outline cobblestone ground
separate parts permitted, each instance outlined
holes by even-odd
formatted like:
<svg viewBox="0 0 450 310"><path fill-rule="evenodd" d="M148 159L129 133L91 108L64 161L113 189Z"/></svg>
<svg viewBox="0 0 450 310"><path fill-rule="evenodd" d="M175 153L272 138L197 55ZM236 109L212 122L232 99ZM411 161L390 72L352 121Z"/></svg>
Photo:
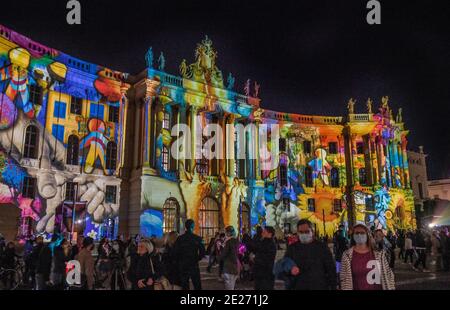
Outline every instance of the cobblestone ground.
<svg viewBox="0 0 450 310"><path fill-rule="evenodd" d="M450 272L436 272L433 258L428 257L427 267L430 269L430 272L414 271L410 264L405 264L402 260L396 259L394 274L395 272L396 285L398 290L450 290ZM212 273L208 273L206 269L207 265L207 260L205 259L200 264L203 289L212 290L222 290L224 287L223 282L219 282L218 277L218 266L213 267ZM238 281L236 285L236 289L241 290L253 290L253 282L245 281ZM284 290L284 281L276 281L275 286L275 290ZM277 259L282 257L284 254L284 249L277 252Z"/></svg>

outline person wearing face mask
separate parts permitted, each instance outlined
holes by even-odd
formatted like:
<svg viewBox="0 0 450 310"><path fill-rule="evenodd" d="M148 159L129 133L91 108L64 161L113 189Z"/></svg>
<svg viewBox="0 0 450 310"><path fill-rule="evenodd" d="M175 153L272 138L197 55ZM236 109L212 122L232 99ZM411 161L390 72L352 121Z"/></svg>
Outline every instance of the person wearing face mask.
<svg viewBox="0 0 450 310"><path fill-rule="evenodd" d="M341 263L340 277L342 290L395 290L395 285L394 275L389 265L387 252L383 249L378 251L374 248L372 239L368 228L362 224L358 224L354 226L352 238L352 247L343 253Z"/></svg>
<svg viewBox="0 0 450 310"><path fill-rule="evenodd" d="M312 223L308 220L302 219L297 222L297 229L299 241L288 246L284 257L291 260L296 264L291 269L292 282L291 289L300 290L335 290L337 284L335 264L331 253L327 245L319 241L314 239L313 234Z"/></svg>

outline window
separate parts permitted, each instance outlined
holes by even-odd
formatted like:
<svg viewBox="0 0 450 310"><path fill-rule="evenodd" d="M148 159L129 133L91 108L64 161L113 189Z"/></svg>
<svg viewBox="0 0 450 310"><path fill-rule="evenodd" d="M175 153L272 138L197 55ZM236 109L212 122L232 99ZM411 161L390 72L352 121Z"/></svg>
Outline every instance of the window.
<svg viewBox="0 0 450 310"><path fill-rule="evenodd" d="M306 167L305 170L305 186L308 187L313 187L313 184L312 171L311 167Z"/></svg>
<svg viewBox="0 0 450 310"><path fill-rule="evenodd" d="M311 154L311 141L304 141L303 144L303 149L305 154Z"/></svg>
<svg viewBox="0 0 450 310"><path fill-rule="evenodd" d="M33 103L35 105L42 105L42 88L36 85L30 85L29 90L29 101Z"/></svg>
<svg viewBox="0 0 450 310"><path fill-rule="evenodd" d="M332 168L330 173L331 177L331 186L336 188L339 187L339 172L338 168L334 168L336 167Z"/></svg>
<svg viewBox="0 0 450 310"><path fill-rule="evenodd" d="M90 105L90 112L89 117L92 118L97 118L103 120L104 116L104 105L100 104L92 103Z"/></svg>
<svg viewBox="0 0 450 310"><path fill-rule="evenodd" d="M52 127L52 133L54 137L58 140L63 143L64 141L64 127L63 125L53 124Z"/></svg>
<svg viewBox="0 0 450 310"><path fill-rule="evenodd" d="M166 129L170 129L170 114L168 112L164 112L164 116L162 124L162 128Z"/></svg>
<svg viewBox="0 0 450 310"><path fill-rule="evenodd" d="M220 230L219 217L220 210L218 205L216 201L209 197L205 197L202 201L200 205L198 219L199 217L199 229L200 235L206 243L209 243L210 239Z"/></svg>
<svg viewBox="0 0 450 310"><path fill-rule="evenodd" d="M116 194L117 196L117 187L115 186L110 185L106 185L105 197L105 201L106 203L110 203L114 204L117 203L116 198L117 200Z"/></svg>
<svg viewBox="0 0 450 310"><path fill-rule="evenodd" d="M116 168L117 162L117 148L116 143L112 142L108 142L106 150L106 169L113 170L117 169Z"/></svg>
<svg viewBox="0 0 450 310"><path fill-rule="evenodd" d="M66 116L66 103L64 102L59 101L55 101L54 106L53 116L56 118L60 118L64 119Z"/></svg>
<svg viewBox="0 0 450 310"><path fill-rule="evenodd" d="M22 190L22 196L25 198L30 198L35 199L36 179L36 178L27 176L24 179Z"/></svg>
<svg viewBox="0 0 450 310"><path fill-rule="evenodd" d="M113 106L109 106L109 113L108 120L111 122L118 123L119 121L119 107Z"/></svg>
<svg viewBox="0 0 450 310"><path fill-rule="evenodd" d="M78 98L73 96L71 98L70 113L78 115L81 115L82 113L82 98Z"/></svg>
<svg viewBox="0 0 450 310"><path fill-rule="evenodd" d="M281 165L279 166L280 180L280 185L283 186L287 186L287 166L285 165Z"/></svg>
<svg viewBox="0 0 450 310"><path fill-rule="evenodd" d="M23 156L26 158L36 159L38 154L38 129L35 125L31 125L27 127L25 135L25 139Z"/></svg>
<svg viewBox="0 0 450 310"><path fill-rule="evenodd" d="M169 171L169 151L167 147L165 146L163 146L162 151L162 166L164 170L165 171Z"/></svg>
<svg viewBox="0 0 450 310"><path fill-rule="evenodd" d="M206 158L202 157L202 159L197 159L196 162L196 169L199 174L203 175L207 175L209 172L209 162Z"/></svg>
<svg viewBox="0 0 450 310"><path fill-rule="evenodd" d="M68 139L67 150L66 163L70 165L78 165L79 155L79 140L77 136L75 135L70 135Z"/></svg>
<svg viewBox="0 0 450 310"><path fill-rule="evenodd" d="M279 141L279 152L286 152L286 139L284 138L280 138Z"/></svg>
<svg viewBox="0 0 450 310"><path fill-rule="evenodd" d="M308 198L307 202L308 204L308 211L311 212L315 212L315 199L313 198Z"/></svg>
<svg viewBox="0 0 450 310"><path fill-rule="evenodd" d="M72 182L66 182L66 189L65 200L73 202L75 199L75 191L76 183Z"/></svg>
<svg viewBox="0 0 450 310"><path fill-rule="evenodd" d="M365 168L360 168L359 171L359 181L360 185L365 186L367 185L366 171Z"/></svg>
<svg viewBox="0 0 450 310"><path fill-rule="evenodd" d="M359 142L357 143L356 144L356 148L357 154L364 154L364 146L363 142Z"/></svg>
<svg viewBox="0 0 450 310"><path fill-rule="evenodd" d="M180 230L179 224L180 222L180 213L178 201L174 198L170 198L165 201L165 202L163 206L163 233L168 233L174 231L179 232Z"/></svg>
<svg viewBox="0 0 450 310"><path fill-rule="evenodd" d="M418 184L419 196L420 199L423 199L423 188L422 183L419 182Z"/></svg>
<svg viewBox="0 0 450 310"><path fill-rule="evenodd" d="M375 209L374 200L372 196L368 197L366 197L365 200L366 211L375 211Z"/></svg>
<svg viewBox="0 0 450 310"><path fill-rule="evenodd" d="M336 154L338 153L337 146L337 142L330 142L328 145L329 150L329 154Z"/></svg>
<svg viewBox="0 0 450 310"><path fill-rule="evenodd" d="M333 202L333 212L341 212L342 210L342 206L341 199L334 199Z"/></svg>

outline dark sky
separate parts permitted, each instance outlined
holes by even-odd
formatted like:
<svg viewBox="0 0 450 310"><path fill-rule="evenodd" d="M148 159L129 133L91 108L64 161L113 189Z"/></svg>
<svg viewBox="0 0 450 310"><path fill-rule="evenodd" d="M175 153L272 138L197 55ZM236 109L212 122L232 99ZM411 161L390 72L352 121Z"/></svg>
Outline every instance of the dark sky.
<svg viewBox="0 0 450 310"><path fill-rule="evenodd" d="M156 54L163 50L167 60L166 71L175 74L182 59L193 62L195 45L207 34L212 40L219 53L218 65L226 77L230 71L236 76L236 87L240 92L247 77L262 84L260 94L264 108L306 114L343 115L346 111L346 103L350 96L357 99L356 112L365 112L365 100L370 96L378 106L381 96L389 95L392 108L403 107L403 114L409 133L409 148L414 149L423 144L428 155L429 178L450 177L450 42L449 38L450 20L450 1L438 0L429 1L381 0L382 24L369 26L366 22L366 0L306 1L251 1L247 0L173 1L134 1L80 0L82 7L82 24L69 26L66 22L66 0L27 1L2 1L0 12L0 23L47 45L88 61L133 74L145 69L144 54L150 45Z"/></svg>

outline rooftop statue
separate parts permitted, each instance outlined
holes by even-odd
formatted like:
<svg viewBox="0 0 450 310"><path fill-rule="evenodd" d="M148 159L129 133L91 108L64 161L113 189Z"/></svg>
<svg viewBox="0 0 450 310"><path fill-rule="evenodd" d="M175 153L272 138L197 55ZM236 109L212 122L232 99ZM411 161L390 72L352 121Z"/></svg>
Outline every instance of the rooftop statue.
<svg viewBox="0 0 450 310"><path fill-rule="evenodd" d="M247 96L251 95L250 94L250 79L247 79L247 80L244 87L244 94Z"/></svg>
<svg viewBox="0 0 450 310"><path fill-rule="evenodd" d="M382 99L382 108L387 108L388 106L389 97L387 96L383 96Z"/></svg>
<svg viewBox="0 0 450 310"><path fill-rule="evenodd" d="M163 52L161 52L159 57L158 60L158 70L160 71L164 71L165 65L165 58Z"/></svg>
<svg viewBox="0 0 450 310"><path fill-rule="evenodd" d="M354 106L356 102L357 101L352 98L350 98L347 105L349 115L350 114L354 114Z"/></svg>
<svg viewBox="0 0 450 310"><path fill-rule="evenodd" d="M186 78L187 72L187 68L186 59L183 59L183 60L179 67L180 71L180 73L182 76L182 77Z"/></svg>
<svg viewBox="0 0 450 310"><path fill-rule="evenodd" d="M152 47L149 47L149 48L145 56L146 64L148 68L152 68L153 66L153 52Z"/></svg>
<svg viewBox="0 0 450 310"><path fill-rule="evenodd" d="M371 99L372 98L368 98L367 102L366 106L367 104L367 112L368 114L372 114L372 103L373 103Z"/></svg>
<svg viewBox="0 0 450 310"><path fill-rule="evenodd" d="M223 78L222 73L216 66L217 53L212 46L212 42L206 35L205 38L202 42L198 44L196 49L195 54L196 61L188 66L184 59L180 66L180 72L184 78L191 79L195 81L214 86L220 88L224 88Z"/></svg>
<svg viewBox="0 0 450 310"><path fill-rule="evenodd" d="M402 108L399 108L398 110L396 122L400 123L403 122L402 117Z"/></svg>
<svg viewBox="0 0 450 310"><path fill-rule="evenodd" d="M235 79L230 72L227 79L227 89L231 90L232 89L234 88Z"/></svg>
<svg viewBox="0 0 450 310"><path fill-rule="evenodd" d="M253 97L256 98L258 98L259 94L260 85L255 81L254 84L254 93Z"/></svg>

